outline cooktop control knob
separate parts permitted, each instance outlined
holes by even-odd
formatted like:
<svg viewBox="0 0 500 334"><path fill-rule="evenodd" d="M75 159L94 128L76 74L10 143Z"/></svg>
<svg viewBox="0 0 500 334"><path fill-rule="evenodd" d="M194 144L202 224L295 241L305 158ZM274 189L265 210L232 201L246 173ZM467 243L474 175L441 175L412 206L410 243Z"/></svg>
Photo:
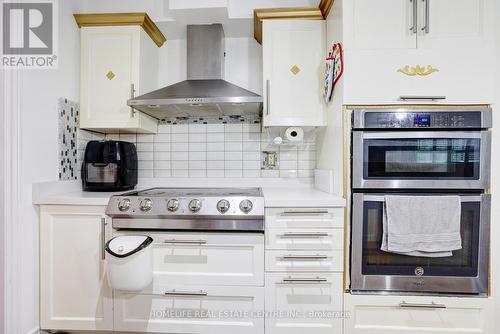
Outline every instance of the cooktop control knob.
<svg viewBox="0 0 500 334"><path fill-rule="evenodd" d="M201 208L202 205L200 200L196 199L194 199L190 201L188 205L190 211L194 212L198 212Z"/></svg>
<svg viewBox="0 0 500 334"><path fill-rule="evenodd" d="M247 200L242 200L239 205L240 210L245 213L249 213L252 209L253 208L253 204L250 200L246 199Z"/></svg>
<svg viewBox="0 0 500 334"><path fill-rule="evenodd" d="M174 212L178 210L179 206L179 201L176 199L169 199L167 202L167 210L171 212Z"/></svg>
<svg viewBox="0 0 500 334"><path fill-rule="evenodd" d="M118 204L118 209L123 212L129 210L131 203L132 202L128 199L122 199Z"/></svg>
<svg viewBox="0 0 500 334"><path fill-rule="evenodd" d="M224 214L225 213L229 210L230 206L230 202L227 200L223 199L219 201L218 201L217 205L217 209L219 212Z"/></svg>
<svg viewBox="0 0 500 334"><path fill-rule="evenodd" d="M151 210L152 208L152 203L151 199L147 198L145 199L143 199L140 203L140 210L144 212L147 212Z"/></svg>

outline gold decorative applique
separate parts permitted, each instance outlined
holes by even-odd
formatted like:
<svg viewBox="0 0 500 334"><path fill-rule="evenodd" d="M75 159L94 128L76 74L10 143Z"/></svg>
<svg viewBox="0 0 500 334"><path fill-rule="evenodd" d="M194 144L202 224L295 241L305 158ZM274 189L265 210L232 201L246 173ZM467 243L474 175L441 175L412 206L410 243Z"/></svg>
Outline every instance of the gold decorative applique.
<svg viewBox="0 0 500 334"><path fill-rule="evenodd" d="M397 71L409 76L426 76L439 71L439 69L435 68L430 65L426 66L422 66L418 65L411 67L407 64L406 66L399 69Z"/></svg>
<svg viewBox="0 0 500 334"><path fill-rule="evenodd" d="M115 76L115 74L111 71L109 71L106 75L106 77L110 80L112 80Z"/></svg>
<svg viewBox="0 0 500 334"><path fill-rule="evenodd" d="M300 72L300 68L298 66L294 65L290 70L294 75L298 74Z"/></svg>

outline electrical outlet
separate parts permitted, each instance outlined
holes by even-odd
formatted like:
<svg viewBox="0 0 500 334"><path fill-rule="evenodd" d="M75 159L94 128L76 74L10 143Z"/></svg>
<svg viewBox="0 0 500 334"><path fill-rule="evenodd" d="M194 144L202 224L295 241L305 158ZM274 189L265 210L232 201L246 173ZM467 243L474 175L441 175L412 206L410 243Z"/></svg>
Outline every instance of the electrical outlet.
<svg viewBox="0 0 500 334"><path fill-rule="evenodd" d="M278 169L278 153L274 151L263 151L262 154L262 169L267 170L271 170Z"/></svg>

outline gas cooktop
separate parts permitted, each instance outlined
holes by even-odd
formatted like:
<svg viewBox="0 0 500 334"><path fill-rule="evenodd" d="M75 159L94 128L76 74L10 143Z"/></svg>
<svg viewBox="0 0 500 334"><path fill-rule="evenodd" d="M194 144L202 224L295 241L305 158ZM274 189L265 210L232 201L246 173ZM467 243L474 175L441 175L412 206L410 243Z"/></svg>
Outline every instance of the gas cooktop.
<svg viewBox="0 0 500 334"><path fill-rule="evenodd" d="M235 230L262 231L264 218L264 199L260 188L153 188L112 196L105 213L112 218L114 228L142 229L189 230Z"/></svg>

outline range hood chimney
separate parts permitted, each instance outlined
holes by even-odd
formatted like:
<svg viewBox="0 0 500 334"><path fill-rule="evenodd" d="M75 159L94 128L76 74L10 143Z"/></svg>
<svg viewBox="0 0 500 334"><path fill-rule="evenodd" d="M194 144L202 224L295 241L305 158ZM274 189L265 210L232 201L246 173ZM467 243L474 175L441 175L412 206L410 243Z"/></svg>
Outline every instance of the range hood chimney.
<svg viewBox="0 0 500 334"><path fill-rule="evenodd" d="M225 43L223 28L221 24L213 24L209 25L187 25L187 80L165 87L132 99L128 100L128 105L157 119L162 119L178 117L202 117L230 116L256 114L260 114L263 100L261 96L223 80L224 75Z"/></svg>

